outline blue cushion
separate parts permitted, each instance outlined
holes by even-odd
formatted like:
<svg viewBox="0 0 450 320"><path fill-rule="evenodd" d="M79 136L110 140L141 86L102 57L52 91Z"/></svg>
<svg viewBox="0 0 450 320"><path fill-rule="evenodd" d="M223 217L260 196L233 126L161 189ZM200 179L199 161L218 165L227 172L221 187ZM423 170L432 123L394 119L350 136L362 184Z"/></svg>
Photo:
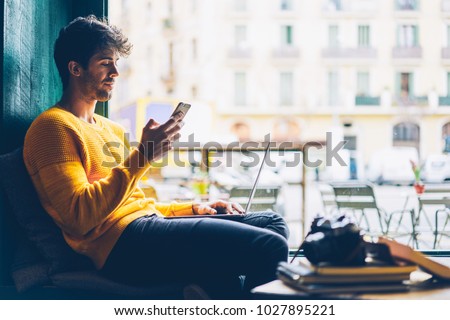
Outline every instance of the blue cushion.
<svg viewBox="0 0 450 320"><path fill-rule="evenodd" d="M0 156L0 170L1 186L5 193L10 206L17 221L25 232L26 236L36 247L38 251L49 263L49 267L48 274L78 270L94 269L92 262L86 257L76 253L68 246L64 239L61 231L46 212L41 205L37 194L26 169L23 159L23 149L20 148L10 153Z"/></svg>

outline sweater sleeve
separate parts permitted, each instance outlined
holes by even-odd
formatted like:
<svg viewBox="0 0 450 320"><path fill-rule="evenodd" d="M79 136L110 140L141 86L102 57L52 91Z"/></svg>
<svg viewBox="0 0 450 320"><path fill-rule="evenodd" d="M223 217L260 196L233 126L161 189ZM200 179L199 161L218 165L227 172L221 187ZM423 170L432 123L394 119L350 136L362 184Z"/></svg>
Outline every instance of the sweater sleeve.
<svg viewBox="0 0 450 320"><path fill-rule="evenodd" d="M192 207L193 203L192 202L180 203L174 202L169 204L161 203L155 203L155 208L165 216L176 216L189 215L193 215Z"/></svg>
<svg viewBox="0 0 450 320"><path fill-rule="evenodd" d="M32 126L27 134L24 147L24 157L26 165L42 201L44 198L44 206L64 231L75 237L84 235L104 221L106 217L124 204L134 192L138 182L150 166L144 155L137 150L133 150L125 160L118 166L114 168L105 177L89 183L80 155L83 151L82 139L73 128L53 123L50 127L46 123ZM44 131L51 132L45 135Z"/></svg>

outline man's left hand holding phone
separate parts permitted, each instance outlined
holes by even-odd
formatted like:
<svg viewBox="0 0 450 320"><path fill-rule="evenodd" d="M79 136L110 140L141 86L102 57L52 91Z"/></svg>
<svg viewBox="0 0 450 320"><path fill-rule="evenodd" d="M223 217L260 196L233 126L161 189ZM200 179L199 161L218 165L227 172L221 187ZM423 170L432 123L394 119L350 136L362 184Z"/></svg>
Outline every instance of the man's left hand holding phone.
<svg viewBox="0 0 450 320"><path fill-rule="evenodd" d="M156 161L164 156L172 147L173 142L180 138L180 134L179 132L184 123L182 121L191 105L180 102L167 122L161 124L153 119L150 119L143 129L139 150L146 156L147 160L151 162Z"/></svg>

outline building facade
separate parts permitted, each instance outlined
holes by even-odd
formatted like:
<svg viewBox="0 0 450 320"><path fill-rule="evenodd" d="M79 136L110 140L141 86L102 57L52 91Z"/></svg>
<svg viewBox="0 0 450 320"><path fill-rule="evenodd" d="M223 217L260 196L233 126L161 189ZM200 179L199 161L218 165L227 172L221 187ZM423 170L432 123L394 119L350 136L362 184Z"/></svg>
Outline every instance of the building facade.
<svg viewBox="0 0 450 320"><path fill-rule="evenodd" d="M179 100L190 101L211 113L212 128L211 139L261 140L267 132L277 141L324 141L327 132L333 132L348 141L346 148L357 155L366 165L376 150L398 146L415 147L423 160L430 154L442 153L446 147L446 138L450 133L450 0L444 0L236 0L110 0L110 20L122 27L134 44L134 53L122 64L119 89L111 103L111 113L126 107L143 97L174 104Z"/></svg>

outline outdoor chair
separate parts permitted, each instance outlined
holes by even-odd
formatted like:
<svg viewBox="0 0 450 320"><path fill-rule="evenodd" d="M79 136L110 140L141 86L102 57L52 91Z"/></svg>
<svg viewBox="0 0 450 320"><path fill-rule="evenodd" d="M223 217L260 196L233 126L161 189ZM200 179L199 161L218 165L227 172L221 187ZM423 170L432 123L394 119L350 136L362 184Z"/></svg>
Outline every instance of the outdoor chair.
<svg viewBox="0 0 450 320"><path fill-rule="evenodd" d="M345 213L350 212L354 217L359 226L371 235L385 235L387 227L386 224L387 214L383 209L378 207L372 186L365 183L350 182L348 183L330 184L334 190L336 205L340 213ZM379 225L379 228L375 233L373 225L374 224L372 214L375 214Z"/></svg>
<svg viewBox="0 0 450 320"><path fill-rule="evenodd" d="M329 214L336 210L337 206L334 191L329 185L321 185L320 187L319 185L319 190L321 197L323 207L324 211L325 214Z"/></svg>
<svg viewBox="0 0 450 320"><path fill-rule="evenodd" d="M265 211L267 210L276 211L276 207L278 196L280 191L280 187L276 186L260 186L255 190L255 194L249 211ZM229 201L236 202L238 203L245 209L246 206L251 193L252 187L250 186L241 186L237 187L233 187L230 191L230 196Z"/></svg>
<svg viewBox="0 0 450 320"><path fill-rule="evenodd" d="M373 236L386 235L390 237L410 236L412 239L412 231L406 227L403 221L405 213L413 222L414 210L397 210L389 213L379 206L376 199L372 185L368 183L356 182L350 182L348 183L331 184L335 194L336 206L340 212L351 212L360 227L368 232L367 234ZM375 229L374 224L380 225Z"/></svg>
<svg viewBox="0 0 450 320"><path fill-rule="evenodd" d="M433 235L433 249L437 249L443 236L450 237L450 228L446 229L450 221L450 186L438 186L426 185L423 194L418 197L419 206L418 213L416 217L415 228L415 233L416 239L420 232L421 231L429 232L431 231ZM434 210L434 226L427 213L433 212ZM425 226L421 226L421 222L424 222Z"/></svg>

